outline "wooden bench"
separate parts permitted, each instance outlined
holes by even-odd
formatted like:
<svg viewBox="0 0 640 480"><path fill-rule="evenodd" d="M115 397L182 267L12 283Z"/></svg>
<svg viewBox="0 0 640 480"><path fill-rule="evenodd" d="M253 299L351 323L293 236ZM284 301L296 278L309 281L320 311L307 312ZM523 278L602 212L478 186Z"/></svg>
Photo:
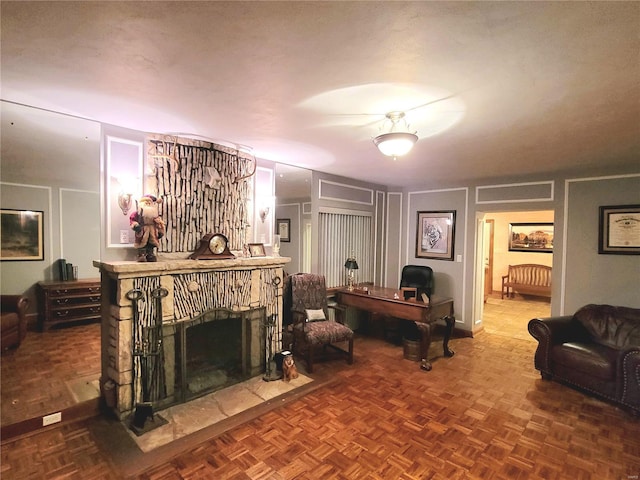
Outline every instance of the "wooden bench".
<svg viewBox="0 0 640 480"><path fill-rule="evenodd" d="M517 265L509 265L507 275L502 276L502 289L501 298L504 299L505 295L513 297L515 292L540 296L551 297L551 274L552 268L548 266L535 264L521 264Z"/></svg>

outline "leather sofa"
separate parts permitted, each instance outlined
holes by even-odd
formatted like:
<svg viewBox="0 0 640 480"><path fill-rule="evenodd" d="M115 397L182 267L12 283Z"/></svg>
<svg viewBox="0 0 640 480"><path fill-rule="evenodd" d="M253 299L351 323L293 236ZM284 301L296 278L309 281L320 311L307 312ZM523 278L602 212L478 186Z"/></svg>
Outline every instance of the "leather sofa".
<svg viewBox="0 0 640 480"><path fill-rule="evenodd" d="M24 296L18 295L0 295L0 343L2 352L14 347L18 347L27 334L27 321L26 314L29 303L28 299Z"/></svg>
<svg viewBox="0 0 640 480"><path fill-rule="evenodd" d="M640 309L616 306L590 304L579 309L574 315L531 319L528 325L529 332L539 342L534 358L535 368L540 371L542 378L546 380L555 380L614 403L636 415L640 414Z"/></svg>

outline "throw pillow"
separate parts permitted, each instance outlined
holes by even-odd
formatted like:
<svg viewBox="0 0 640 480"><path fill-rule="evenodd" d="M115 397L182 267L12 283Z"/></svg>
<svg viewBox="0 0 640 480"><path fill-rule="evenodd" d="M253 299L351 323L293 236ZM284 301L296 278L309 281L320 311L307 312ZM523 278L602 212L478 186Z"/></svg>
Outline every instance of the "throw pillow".
<svg viewBox="0 0 640 480"><path fill-rule="evenodd" d="M326 318L323 309L306 309L305 311L306 313L308 323L309 322L326 320Z"/></svg>

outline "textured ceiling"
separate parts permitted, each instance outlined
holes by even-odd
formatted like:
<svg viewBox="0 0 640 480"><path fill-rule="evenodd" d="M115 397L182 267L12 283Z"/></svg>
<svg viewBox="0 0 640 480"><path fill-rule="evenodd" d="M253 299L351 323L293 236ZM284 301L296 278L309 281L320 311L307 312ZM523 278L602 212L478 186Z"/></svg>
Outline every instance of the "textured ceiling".
<svg viewBox="0 0 640 480"><path fill-rule="evenodd" d="M447 184L499 177L574 171L637 169L640 150L640 2L58 2L2 2L2 99L153 133L180 132L253 147L258 157L392 186ZM378 152L371 140L378 132L385 113L403 109L420 139L411 154L394 161Z"/></svg>

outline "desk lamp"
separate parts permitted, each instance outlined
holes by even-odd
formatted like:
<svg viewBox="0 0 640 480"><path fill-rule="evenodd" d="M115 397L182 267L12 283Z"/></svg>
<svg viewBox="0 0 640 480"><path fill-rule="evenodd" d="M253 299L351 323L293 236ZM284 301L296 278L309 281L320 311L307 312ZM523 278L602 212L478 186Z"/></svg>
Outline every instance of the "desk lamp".
<svg viewBox="0 0 640 480"><path fill-rule="evenodd" d="M347 280L348 290L352 291L354 289L355 279L356 270L358 269L358 265L355 258L351 256L347 258L347 259L344 265L347 270Z"/></svg>

